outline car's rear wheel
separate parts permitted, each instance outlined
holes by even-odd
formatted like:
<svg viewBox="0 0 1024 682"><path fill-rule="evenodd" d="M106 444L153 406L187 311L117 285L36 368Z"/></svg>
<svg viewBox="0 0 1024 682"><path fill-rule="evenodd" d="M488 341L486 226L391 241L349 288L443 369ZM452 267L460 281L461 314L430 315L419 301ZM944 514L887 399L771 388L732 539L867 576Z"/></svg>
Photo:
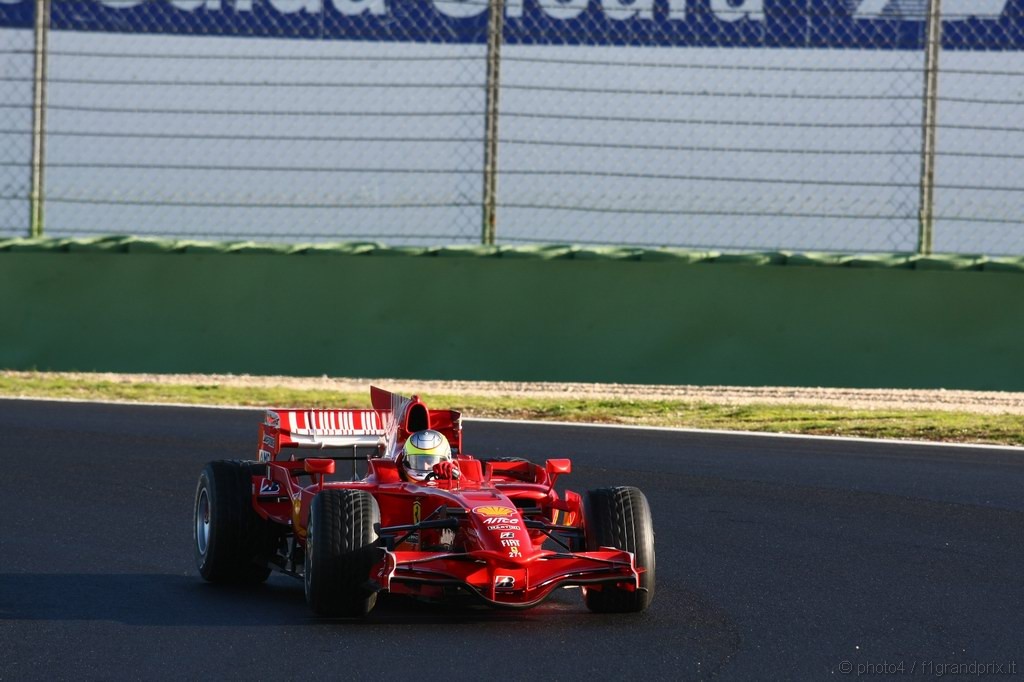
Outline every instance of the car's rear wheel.
<svg viewBox="0 0 1024 682"><path fill-rule="evenodd" d="M267 559L272 547L272 529L269 523L257 514L252 503L252 476L265 472L265 465L253 462L233 461L216 461L208 464L201 473L197 487L194 508L194 556L198 570L206 581L218 583L259 583L266 580L270 572Z"/></svg>
<svg viewBox="0 0 1024 682"><path fill-rule="evenodd" d="M321 615L354 617L365 616L376 604L376 592L368 587L371 569L381 556L377 543L380 514L376 500L366 490L324 490L314 498L311 505L307 530L304 571L306 601L314 612Z"/></svg>
<svg viewBox="0 0 1024 682"><path fill-rule="evenodd" d="M647 608L653 598L655 586L655 562L654 533L650 510L646 498L639 489L632 487L615 487L588 491L585 500L585 537L588 551L594 551L601 547L612 547L628 551L634 554L637 567L644 569L640 576L640 589L632 590L623 587L604 585L600 589L584 588L585 605L593 612L606 613L639 612Z"/></svg>

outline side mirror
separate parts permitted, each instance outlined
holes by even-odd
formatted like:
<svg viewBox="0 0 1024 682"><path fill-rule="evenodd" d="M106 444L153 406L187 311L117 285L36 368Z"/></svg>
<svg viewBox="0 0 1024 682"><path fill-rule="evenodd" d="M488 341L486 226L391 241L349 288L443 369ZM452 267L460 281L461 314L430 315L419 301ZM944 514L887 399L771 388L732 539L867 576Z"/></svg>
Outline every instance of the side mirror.
<svg viewBox="0 0 1024 682"><path fill-rule="evenodd" d="M335 473L335 460L318 458L308 458L304 460L304 469L307 473L323 475Z"/></svg>
<svg viewBox="0 0 1024 682"><path fill-rule="evenodd" d="M556 475L567 474L571 473L572 468L570 459L548 459L545 463L545 470L549 477Z"/></svg>

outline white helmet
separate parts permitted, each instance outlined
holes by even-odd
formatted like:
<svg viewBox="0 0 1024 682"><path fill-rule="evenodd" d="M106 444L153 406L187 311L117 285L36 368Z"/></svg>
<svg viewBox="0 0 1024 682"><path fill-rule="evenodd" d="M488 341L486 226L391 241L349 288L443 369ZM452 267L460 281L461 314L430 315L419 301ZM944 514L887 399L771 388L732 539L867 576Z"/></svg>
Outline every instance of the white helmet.
<svg viewBox="0 0 1024 682"><path fill-rule="evenodd" d="M452 460L451 448L445 436L436 430L424 430L412 434L405 443L403 450L403 466L410 477L416 480L424 480L428 474L432 472L434 465L440 462Z"/></svg>

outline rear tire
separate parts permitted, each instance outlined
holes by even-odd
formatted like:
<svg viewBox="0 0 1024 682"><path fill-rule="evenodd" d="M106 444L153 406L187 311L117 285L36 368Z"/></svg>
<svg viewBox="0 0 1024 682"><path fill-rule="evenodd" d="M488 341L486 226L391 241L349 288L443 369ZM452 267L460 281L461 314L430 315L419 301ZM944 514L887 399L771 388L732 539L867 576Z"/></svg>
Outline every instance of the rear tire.
<svg viewBox="0 0 1024 682"><path fill-rule="evenodd" d="M252 476L264 474L267 466L254 462L232 461L216 461L208 464L201 473L197 487L194 508L194 555L197 567L202 577L209 582L252 584L264 582L270 573L267 560L273 548L273 529L271 524L257 514L252 504Z"/></svg>
<svg viewBox="0 0 1024 682"><path fill-rule="evenodd" d="M339 489L322 491L312 500L307 531L304 570L304 581L307 603L316 614L328 616L361 617L367 615L376 603L376 592L369 587L370 569L380 560L381 554L377 544L380 515L378 503L367 491Z"/></svg>
<svg viewBox="0 0 1024 682"><path fill-rule="evenodd" d="M640 575L640 589L632 591L618 587L606 585L600 590L584 588L584 597L587 608L593 612L610 613L639 612L645 610L653 599L655 586L655 558L653 525L647 499L639 489L632 487L616 487L588 491L585 500L585 532L587 548L591 552L603 547L613 547L634 553L637 568L646 569Z"/></svg>

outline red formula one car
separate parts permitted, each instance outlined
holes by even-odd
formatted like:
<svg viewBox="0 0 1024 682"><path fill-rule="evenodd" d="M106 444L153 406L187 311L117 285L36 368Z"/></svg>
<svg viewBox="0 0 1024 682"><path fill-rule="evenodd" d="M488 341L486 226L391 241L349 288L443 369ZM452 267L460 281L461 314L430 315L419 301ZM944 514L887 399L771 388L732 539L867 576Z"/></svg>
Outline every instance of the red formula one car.
<svg viewBox="0 0 1024 682"><path fill-rule="evenodd" d="M428 409L417 397L405 398L373 387L371 410L269 410L259 429L258 461L219 461L208 464L200 475L195 498L194 543L196 564L203 578L212 582L263 582L273 569L304 580L306 600L316 614L355 617L369 613L381 591L439 601L467 597L495 607L524 608L535 606L560 587L581 586L587 608L597 612L639 612L649 606L655 587L654 533L647 500L637 488L617 487L560 495L553 489L557 478L572 471L569 459L548 459L543 467L521 459L479 460L462 452L461 416L457 411ZM351 480L334 480L338 462L352 462ZM366 476L356 477L357 462L365 462Z"/></svg>

